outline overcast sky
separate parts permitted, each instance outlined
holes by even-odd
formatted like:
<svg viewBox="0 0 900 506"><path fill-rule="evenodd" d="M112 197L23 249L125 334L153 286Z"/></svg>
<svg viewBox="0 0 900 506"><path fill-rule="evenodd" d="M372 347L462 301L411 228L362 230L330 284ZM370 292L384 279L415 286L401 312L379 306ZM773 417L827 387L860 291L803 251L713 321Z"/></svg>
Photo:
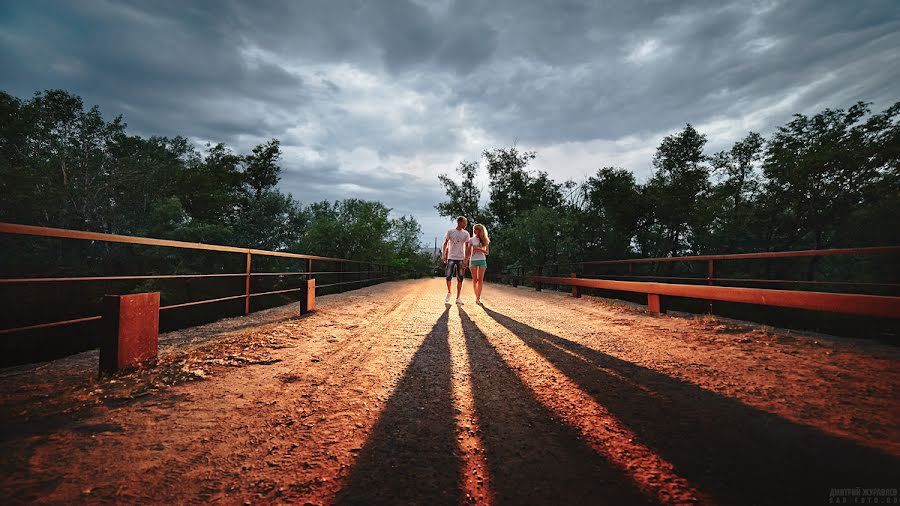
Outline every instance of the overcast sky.
<svg viewBox="0 0 900 506"><path fill-rule="evenodd" d="M794 113L846 107L859 100L870 101L877 111L900 99L900 4L897 0L771 1L596 1L468 0L300 1L26 1L0 0L0 89L26 99L35 91L59 87L82 96L88 105L99 105L107 117L123 114L132 134L183 135L201 144L223 142L242 152L270 138L280 138L284 155L281 188L303 202L353 197L380 200L400 214L413 214L423 226L426 244L450 226L432 207L443 198L436 174L453 171L461 159L476 160L484 149L512 145L538 152L534 165L558 179L582 179L604 166L622 166L646 179L653 153L661 138L690 122L710 138L709 152L727 147L752 129L767 135Z"/></svg>

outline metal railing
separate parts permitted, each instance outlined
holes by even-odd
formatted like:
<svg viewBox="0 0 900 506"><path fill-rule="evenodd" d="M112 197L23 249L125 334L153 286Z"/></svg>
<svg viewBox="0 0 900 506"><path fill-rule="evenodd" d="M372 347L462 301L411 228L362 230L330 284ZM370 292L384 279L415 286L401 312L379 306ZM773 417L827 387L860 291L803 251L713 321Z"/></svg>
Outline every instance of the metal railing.
<svg viewBox="0 0 900 506"><path fill-rule="evenodd" d="M306 285L294 288L255 292L251 291L251 278L272 276L283 277L298 276L302 279L315 279L316 275L336 277L338 281L317 285L317 289L377 283L394 277L400 272L388 264L256 249L150 238L4 223L0 223L0 233L17 235L151 246L157 246L189 250L201 250L244 255L244 272L197 274L166 274L64 277L28 277L0 279L0 285L10 285L110 281L135 281L142 280L212 278L241 278L245 279L243 293L222 297L169 304L160 307L160 311L240 299L244 299L244 315L250 314L250 299L257 297L306 291ZM303 271L252 272L253 257L276 257L303 261ZM37 329L55 327L99 320L99 315L12 327L0 329L0 334L5 334ZM315 262L336 263L338 270L313 270ZM345 269L344 265L355 265L356 269Z"/></svg>
<svg viewBox="0 0 900 506"><path fill-rule="evenodd" d="M539 291L543 285L570 286L577 297L579 287L647 294L648 304L659 312L660 296L698 299L751 304L900 319L900 296L881 295L730 286L720 284L759 284L832 286L841 287L853 286L871 289L887 289L895 292L900 283L844 280L743 278L716 276L716 262L760 259L765 260L805 257L893 255L900 255L900 246L881 247L830 249L736 254L588 261L546 265L545 268L556 275L528 274L523 267L517 267L514 272L504 272L500 279L517 284L524 281L532 282ZM635 273L635 267L644 264L663 264L672 262L706 262L706 276L645 275ZM627 274L596 273L596 266L627 266ZM560 276L565 268L567 276Z"/></svg>

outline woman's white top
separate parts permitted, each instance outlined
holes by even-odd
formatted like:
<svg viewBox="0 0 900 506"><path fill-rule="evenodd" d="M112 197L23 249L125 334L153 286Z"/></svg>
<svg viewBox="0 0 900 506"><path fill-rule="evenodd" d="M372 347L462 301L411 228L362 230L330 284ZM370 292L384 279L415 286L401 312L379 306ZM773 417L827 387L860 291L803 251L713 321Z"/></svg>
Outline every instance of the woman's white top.
<svg viewBox="0 0 900 506"><path fill-rule="evenodd" d="M486 260L486 257L484 253L480 251L473 251L471 256L471 260ZM480 239L476 236L472 236L469 240L469 244L474 247L476 246L480 247L481 243Z"/></svg>

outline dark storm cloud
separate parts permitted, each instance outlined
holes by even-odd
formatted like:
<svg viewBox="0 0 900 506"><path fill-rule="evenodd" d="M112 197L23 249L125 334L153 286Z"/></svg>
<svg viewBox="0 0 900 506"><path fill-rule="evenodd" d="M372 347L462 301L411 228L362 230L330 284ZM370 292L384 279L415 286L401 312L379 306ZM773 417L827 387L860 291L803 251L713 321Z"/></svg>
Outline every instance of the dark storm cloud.
<svg viewBox="0 0 900 506"><path fill-rule="evenodd" d="M767 133L794 113L848 106L858 100L872 101L878 110L900 99L900 18L895 0L827 1L634 1L617 3L561 0L332 1L276 2L223 1L161 2L87 0L82 2L0 2L0 88L24 98L39 89L62 88L78 94L110 115L122 114L136 134L185 135L200 142L223 142L242 150L273 136L282 140L285 151L282 187L304 201L346 197L378 198L397 210L435 221L432 205L441 198L435 172L450 172L461 158L477 159L480 150L513 142L549 155L537 160L558 179L613 163L624 163L641 173L661 136L689 122L707 129L713 149L725 147L751 128Z"/></svg>
<svg viewBox="0 0 900 506"><path fill-rule="evenodd" d="M826 97L862 80L875 92L854 98L884 103L897 99L879 88L898 76L884 69L880 60L897 59L900 35L896 5L889 2L788 2L782 4L702 2L671 2L637 11L611 12L607 9L570 6L560 17L524 1L516 18L534 21L507 34L506 49L497 55L495 71L461 83L459 101L477 104L495 129L515 121L520 140L533 143L618 137L629 133L666 130L686 122L699 123L715 115L753 112L736 110L735 105L752 108L833 73L850 70L847 66L860 63L859 73L838 76L818 93ZM799 111L819 104L820 98L813 94L797 105ZM825 103L838 108L848 103Z"/></svg>

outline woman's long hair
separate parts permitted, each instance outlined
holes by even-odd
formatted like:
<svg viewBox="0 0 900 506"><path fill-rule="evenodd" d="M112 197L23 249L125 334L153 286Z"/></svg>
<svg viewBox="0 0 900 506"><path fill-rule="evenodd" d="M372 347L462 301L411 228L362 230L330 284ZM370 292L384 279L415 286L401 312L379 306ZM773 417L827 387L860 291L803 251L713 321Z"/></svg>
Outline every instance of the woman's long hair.
<svg viewBox="0 0 900 506"><path fill-rule="evenodd" d="M488 232L485 226L481 224L474 224L473 231L474 235L478 237L481 242L483 247L487 247L489 245L490 241Z"/></svg>

